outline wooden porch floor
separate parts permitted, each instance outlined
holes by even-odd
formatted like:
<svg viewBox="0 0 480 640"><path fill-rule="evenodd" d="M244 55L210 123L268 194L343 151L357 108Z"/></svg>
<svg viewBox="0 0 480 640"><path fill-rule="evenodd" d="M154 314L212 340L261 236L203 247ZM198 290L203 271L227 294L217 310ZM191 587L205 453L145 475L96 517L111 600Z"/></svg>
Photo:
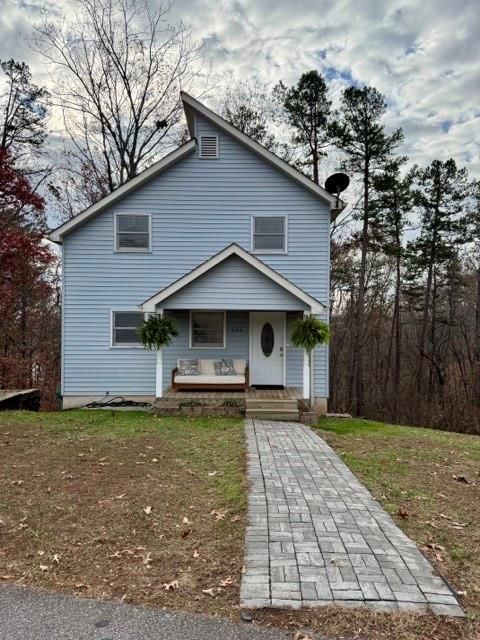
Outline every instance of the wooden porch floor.
<svg viewBox="0 0 480 640"><path fill-rule="evenodd" d="M290 387L283 389L256 389L252 387L245 391L227 391L223 390L215 391L193 391L183 390L175 391L170 388L166 390L163 396L164 398L181 399L227 399L231 398L246 399L279 400L297 400L302 399L303 395L302 390L298 388Z"/></svg>

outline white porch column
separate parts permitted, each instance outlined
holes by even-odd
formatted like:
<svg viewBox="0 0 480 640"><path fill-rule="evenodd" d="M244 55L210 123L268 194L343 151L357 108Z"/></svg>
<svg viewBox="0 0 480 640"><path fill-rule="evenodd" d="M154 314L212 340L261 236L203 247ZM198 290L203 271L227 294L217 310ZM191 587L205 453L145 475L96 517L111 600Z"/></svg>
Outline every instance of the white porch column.
<svg viewBox="0 0 480 640"><path fill-rule="evenodd" d="M156 374L155 387L156 389L155 394L157 398L162 397L163 393L163 349L158 349L156 353ZM159 309L158 314L163 317L163 309Z"/></svg>
<svg viewBox="0 0 480 640"><path fill-rule="evenodd" d="M309 357L306 351L304 351L303 370L303 398L308 400L310 397L310 381L311 377L310 368L310 362ZM310 312L304 310L304 317L310 315Z"/></svg>
<svg viewBox="0 0 480 640"><path fill-rule="evenodd" d="M310 374L309 357L306 351L304 351L303 370L303 398L308 400L310 397Z"/></svg>

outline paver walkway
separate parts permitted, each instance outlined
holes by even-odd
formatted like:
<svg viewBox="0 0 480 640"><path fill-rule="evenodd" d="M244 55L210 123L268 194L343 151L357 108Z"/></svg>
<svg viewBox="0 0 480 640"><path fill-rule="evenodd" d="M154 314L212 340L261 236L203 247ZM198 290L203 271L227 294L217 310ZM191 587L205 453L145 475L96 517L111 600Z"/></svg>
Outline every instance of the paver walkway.
<svg viewBox="0 0 480 640"><path fill-rule="evenodd" d="M331 448L309 428L297 423L246 420L249 483L249 523L247 527L245 569L241 586L241 606L248 608L317 606L331 604L354 606L368 606L380 610L432 611L442 615L462 616L463 612L451 590L416 546L399 528Z"/></svg>

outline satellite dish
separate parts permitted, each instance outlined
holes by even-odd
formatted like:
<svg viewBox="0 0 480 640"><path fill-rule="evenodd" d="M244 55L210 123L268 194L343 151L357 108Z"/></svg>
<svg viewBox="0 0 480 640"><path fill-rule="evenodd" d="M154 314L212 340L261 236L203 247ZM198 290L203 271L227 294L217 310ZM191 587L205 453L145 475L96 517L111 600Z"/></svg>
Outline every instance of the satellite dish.
<svg viewBox="0 0 480 640"><path fill-rule="evenodd" d="M350 180L348 176L344 173L335 173L327 178L325 184L325 188L328 192L337 196L337 201L338 203L339 194L345 190L346 190L349 185Z"/></svg>

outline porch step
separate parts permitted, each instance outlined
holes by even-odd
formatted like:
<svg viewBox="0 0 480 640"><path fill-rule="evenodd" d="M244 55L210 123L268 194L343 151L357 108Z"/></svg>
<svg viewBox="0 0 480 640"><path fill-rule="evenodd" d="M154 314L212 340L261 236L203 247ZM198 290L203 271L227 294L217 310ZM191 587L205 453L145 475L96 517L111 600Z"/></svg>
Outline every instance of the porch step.
<svg viewBox="0 0 480 640"><path fill-rule="evenodd" d="M294 410L279 410L275 411L274 409L253 409L255 410L246 411L246 418L267 420L286 421L292 421L294 422L299 421L299 413L298 409Z"/></svg>
<svg viewBox="0 0 480 640"><path fill-rule="evenodd" d="M245 401L247 411L259 409L271 409L276 411L293 410L298 410L298 400L286 399L277 399L247 398Z"/></svg>

